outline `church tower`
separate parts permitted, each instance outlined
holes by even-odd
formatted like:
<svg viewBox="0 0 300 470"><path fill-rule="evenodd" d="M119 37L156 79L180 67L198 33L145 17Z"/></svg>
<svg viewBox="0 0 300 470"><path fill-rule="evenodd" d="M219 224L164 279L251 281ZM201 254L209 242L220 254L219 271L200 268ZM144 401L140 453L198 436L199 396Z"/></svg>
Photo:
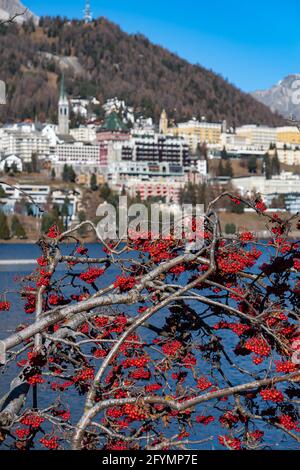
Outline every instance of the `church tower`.
<svg viewBox="0 0 300 470"><path fill-rule="evenodd" d="M62 77L60 87L60 94L58 106L58 134L65 135L69 134L69 104L64 85L64 75L62 75Z"/></svg>
<svg viewBox="0 0 300 470"><path fill-rule="evenodd" d="M168 119L167 114L165 110L163 110L161 114L159 126L159 132L162 134L167 134L168 132Z"/></svg>

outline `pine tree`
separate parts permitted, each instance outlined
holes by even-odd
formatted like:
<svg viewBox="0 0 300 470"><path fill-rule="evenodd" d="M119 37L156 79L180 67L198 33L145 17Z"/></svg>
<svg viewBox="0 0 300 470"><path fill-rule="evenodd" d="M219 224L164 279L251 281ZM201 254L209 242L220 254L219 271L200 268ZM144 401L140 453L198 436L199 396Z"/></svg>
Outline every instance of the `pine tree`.
<svg viewBox="0 0 300 470"><path fill-rule="evenodd" d="M271 167L272 175L279 175L280 173L280 161L279 161L277 149L276 148L274 155L274 156L271 163Z"/></svg>
<svg viewBox="0 0 300 470"><path fill-rule="evenodd" d="M91 176L90 183L90 187L92 191L97 191L98 187L97 182L97 178L95 173L94 172Z"/></svg>
<svg viewBox="0 0 300 470"><path fill-rule="evenodd" d="M233 175L233 171L231 162L228 158L228 160L226 160L226 162L224 170L224 175L230 177L231 179Z"/></svg>
<svg viewBox="0 0 300 470"><path fill-rule="evenodd" d="M19 218L15 215L14 215L12 219L11 226L11 230L12 236L14 236L17 238L22 239L26 238L26 233L24 228L20 222Z"/></svg>
<svg viewBox="0 0 300 470"><path fill-rule="evenodd" d="M10 232L8 224L6 215L2 212L0 212L0 239L2 239L6 240L10 238Z"/></svg>
<svg viewBox="0 0 300 470"><path fill-rule="evenodd" d="M223 160L227 160L228 158L228 154L225 146L224 146L221 152L221 157Z"/></svg>

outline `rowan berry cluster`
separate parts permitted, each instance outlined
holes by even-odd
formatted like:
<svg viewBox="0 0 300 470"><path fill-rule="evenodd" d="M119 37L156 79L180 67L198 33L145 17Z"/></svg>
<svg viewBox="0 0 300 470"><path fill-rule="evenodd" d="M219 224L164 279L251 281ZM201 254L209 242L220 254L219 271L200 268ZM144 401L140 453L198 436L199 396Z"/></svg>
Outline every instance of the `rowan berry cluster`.
<svg viewBox="0 0 300 470"><path fill-rule="evenodd" d="M136 281L137 282L135 277L131 276L125 277L127 276L118 276L115 281L114 286L115 288L120 290L121 292L125 292L130 290L136 285Z"/></svg>
<svg viewBox="0 0 300 470"><path fill-rule="evenodd" d="M21 419L21 423L24 425L29 426L36 429L40 427L40 426L45 420L44 418L36 413L28 413Z"/></svg>
<svg viewBox="0 0 300 470"><path fill-rule="evenodd" d="M84 382L95 379L94 378L94 369L92 368L85 368L72 378L74 383L83 382Z"/></svg>
<svg viewBox="0 0 300 470"><path fill-rule="evenodd" d="M46 381L42 378L42 375L40 374L36 374L29 376L27 379L28 384L33 385L42 384Z"/></svg>
<svg viewBox="0 0 300 470"><path fill-rule="evenodd" d="M197 388L202 391L209 389L213 384L205 377L201 377L201 378L197 380Z"/></svg>
<svg viewBox="0 0 300 470"><path fill-rule="evenodd" d="M37 259L37 264L39 264L39 266L44 267L48 265L48 263L46 259L42 256L38 258Z"/></svg>
<svg viewBox="0 0 300 470"><path fill-rule="evenodd" d="M288 430L295 430L298 432L300 432L300 428L298 426L298 422L293 420L294 419L290 416L285 414L283 414L279 416L278 421L281 426Z"/></svg>
<svg viewBox="0 0 300 470"><path fill-rule="evenodd" d="M29 435L30 434L30 430L27 428L17 428L15 431L15 433L18 438L18 439L22 440L26 439Z"/></svg>
<svg viewBox="0 0 300 470"><path fill-rule="evenodd" d="M47 234L47 237L53 239L58 238L61 233L57 226L56 225L52 225L54 226L51 226Z"/></svg>
<svg viewBox="0 0 300 470"><path fill-rule="evenodd" d="M142 367L146 366L149 362L149 358L147 357L138 357L136 358L131 358L125 359L122 363L123 367L126 369L132 367L142 368Z"/></svg>
<svg viewBox="0 0 300 470"><path fill-rule="evenodd" d="M105 269L96 268L94 267L90 267L87 271L80 274L80 276L79 276L82 281L84 281L89 284L93 284L105 271Z"/></svg>
<svg viewBox="0 0 300 470"><path fill-rule="evenodd" d="M145 391L149 393L150 393L160 390L162 387L162 385L158 384L150 384L152 385L145 386Z"/></svg>
<svg viewBox="0 0 300 470"><path fill-rule="evenodd" d="M56 436L50 437L51 436L46 436L40 439L40 443L46 448L50 450L54 450L58 449L59 446L58 439Z"/></svg>
<svg viewBox="0 0 300 470"><path fill-rule="evenodd" d="M269 345L265 339L263 338L258 337L254 337L249 339L245 342L245 348L259 356L263 357L267 357L270 355L271 349Z"/></svg>
<svg viewBox="0 0 300 470"><path fill-rule="evenodd" d="M180 349L182 348L182 344L180 341L176 340L172 341L170 341L166 343L162 346L162 350L165 355L168 356L175 356Z"/></svg>
<svg viewBox="0 0 300 470"><path fill-rule="evenodd" d="M260 394L263 400L268 401L270 401L276 403L280 403L284 401L284 397L282 392L274 388L270 389L265 389L260 391Z"/></svg>
<svg viewBox="0 0 300 470"><path fill-rule="evenodd" d="M242 232L241 234L240 232L239 238L242 243L248 243L254 240L255 238L252 232Z"/></svg>
<svg viewBox="0 0 300 470"><path fill-rule="evenodd" d="M289 373L293 372L297 370L297 365L290 361L281 361L277 360L279 361L274 361L275 363L276 368L276 372L281 373Z"/></svg>
<svg viewBox="0 0 300 470"><path fill-rule="evenodd" d="M9 311L11 307L11 306L10 302L5 301L1 301L3 302L0 302L0 311Z"/></svg>
<svg viewBox="0 0 300 470"><path fill-rule="evenodd" d="M255 204L255 207L258 212L264 212L268 209L267 208L265 204L262 200L257 200Z"/></svg>
<svg viewBox="0 0 300 470"><path fill-rule="evenodd" d="M229 436L218 436L218 439L221 445L225 446L223 447L228 447L234 450L241 450L241 443L240 439L236 438L233 438Z"/></svg>
<svg viewBox="0 0 300 470"><path fill-rule="evenodd" d="M200 415L196 417L196 419L197 423L202 424L206 426L208 425L216 419L212 416L210 415L208 416Z"/></svg>

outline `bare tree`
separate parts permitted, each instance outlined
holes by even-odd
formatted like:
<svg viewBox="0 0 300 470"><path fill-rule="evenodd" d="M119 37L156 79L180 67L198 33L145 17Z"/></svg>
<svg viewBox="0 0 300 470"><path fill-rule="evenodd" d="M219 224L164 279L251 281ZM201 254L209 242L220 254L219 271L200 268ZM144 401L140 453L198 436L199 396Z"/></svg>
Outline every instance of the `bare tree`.
<svg viewBox="0 0 300 470"><path fill-rule="evenodd" d="M25 302L25 313L35 315L31 325L23 324L0 342L0 354L5 373L16 361L21 369L0 401L0 428L3 442L19 449L31 449L35 443L50 449L64 448L83 449L160 449L207 445L216 438L208 426L216 420L220 423L219 445L231 449L260 449L268 445L268 437L264 438L265 426L272 427L279 443L283 434L299 445L297 399L299 392L299 370L295 355L295 344L299 344L299 328L300 260L299 245L288 238L296 216L285 219L267 213L262 200L249 201L225 192L209 204L205 217L204 244L197 252L186 251L186 243L171 236L164 239L131 239L123 246L115 241L103 241L95 225L89 220L61 234L55 226L38 241L43 255L37 260L39 268L24 279L19 295ZM223 197L228 197L236 204L243 204L255 210L270 232L270 242L258 241L253 233L243 232L228 238L222 232L216 206ZM91 257L76 234L84 226L95 232L103 249L98 257ZM72 420L69 394L71 390L84 397L80 420ZM5 291L0 310L9 311L11 291ZM65 242L71 243L68 255L61 253ZM268 254L261 265L262 250ZM32 404L29 398L30 388L34 391ZM40 405L42 395L44 406Z"/></svg>

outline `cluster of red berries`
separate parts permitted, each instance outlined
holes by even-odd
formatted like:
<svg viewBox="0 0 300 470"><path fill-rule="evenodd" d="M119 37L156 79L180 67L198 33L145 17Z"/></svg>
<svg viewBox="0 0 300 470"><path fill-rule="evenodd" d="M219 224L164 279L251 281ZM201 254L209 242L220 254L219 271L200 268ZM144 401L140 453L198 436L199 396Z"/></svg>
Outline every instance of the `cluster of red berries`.
<svg viewBox="0 0 300 470"><path fill-rule="evenodd" d="M179 275L183 273L184 271L185 273L185 266L183 265L177 265L170 269L170 273L177 275Z"/></svg>
<svg viewBox="0 0 300 470"><path fill-rule="evenodd" d="M94 351L93 356L96 358L102 358L107 356L107 352L103 349L99 348Z"/></svg>
<svg viewBox="0 0 300 470"><path fill-rule="evenodd" d="M11 307L11 306L10 302L5 301L1 301L3 302L0 302L0 311L9 311Z"/></svg>
<svg viewBox="0 0 300 470"><path fill-rule="evenodd" d="M106 447L107 450L121 451L128 450L128 445L126 442L119 440L120 441L115 441L108 444Z"/></svg>
<svg viewBox="0 0 300 470"><path fill-rule="evenodd" d="M264 212L268 209L267 208L265 204L262 200L257 200L255 204L255 207L258 212Z"/></svg>
<svg viewBox="0 0 300 470"><path fill-rule="evenodd" d="M91 284L95 282L105 271L105 269L91 267L85 272L81 273L79 277L80 277L81 280L87 282L85 283Z"/></svg>
<svg viewBox="0 0 300 470"><path fill-rule="evenodd" d="M168 356L175 356L178 351L182 348L182 344L181 342L177 340L173 340L166 343L162 346L162 350L165 355Z"/></svg>
<svg viewBox="0 0 300 470"><path fill-rule="evenodd" d="M283 373L288 373L293 372L297 370L297 365L290 361L275 361L276 371L276 372Z"/></svg>
<svg viewBox="0 0 300 470"><path fill-rule="evenodd" d="M58 443L58 439L56 436L50 437L49 437L46 436L41 439L40 438L40 443L46 448L51 450L55 450L58 449L59 445Z"/></svg>
<svg viewBox="0 0 300 470"><path fill-rule="evenodd" d="M60 305L64 302L64 298L65 297L52 294L48 298L49 305Z"/></svg>
<svg viewBox="0 0 300 470"><path fill-rule="evenodd" d="M141 368L147 365L149 361L149 358L147 357L140 357L136 358L128 358L123 361L122 364L125 369L132 367L136 367Z"/></svg>
<svg viewBox="0 0 300 470"><path fill-rule="evenodd" d="M125 404L124 407L124 414L128 416L128 418L132 421L138 421L142 420L146 418L146 414L141 410L139 409L137 405L131 404Z"/></svg>
<svg viewBox="0 0 300 470"><path fill-rule="evenodd" d="M251 439L258 441L260 441L264 435L264 432L259 430L257 430L252 432L251 432L248 434Z"/></svg>
<svg viewBox="0 0 300 470"><path fill-rule="evenodd" d="M27 379L27 383L33 386L33 385L42 384L46 381L43 379L41 374L35 374L30 376Z"/></svg>
<svg viewBox="0 0 300 470"><path fill-rule="evenodd" d="M282 414L279 418L278 420L279 424L283 426L285 429L290 430L295 430L298 432L300 432L300 428L298 426L298 422L296 421L294 421L292 417L288 415Z"/></svg>
<svg viewBox="0 0 300 470"><path fill-rule="evenodd" d="M196 417L196 419L197 423L202 424L206 426L208 425L216 419L212 416L210 415L208 416L200 415Z"/></svg>
<svg viewBox="0 0 300 470"><path fill-rule="evenodd" d="M33 292L35 291L35 289L30 287L26 289L26 293L24 295L26 299L26 303L24 307L25 313L27 314L31 314L35 312L36 304L36 296Z"/></svg>
<svg viewBox="0 0 300 470"><path fill-rule="evenodd" d="M40 425L46 420L41 416L40 416L36 413L28 413L21 419L21 423L24 425L29 426L36 429L40 427Z"/></svg>
<svg viewBox="0 0 300 470"><path fill-rule="evenodd" d="M245 343L245 348L259 356L264 357L268 357L270 353L271 349L267 342L264 338L255 337L248 339Z"/></svg>
<svg viewBox="0 0 300 470"><path fill-rule="evenodd" d="M295 259L294 261L293 259L293 263L294 269L296 269L298 271L300 271L300 259Z"/></svg>
<svg viewBox="0 0 300 470"><path fill-rule="evenodd" d="M226 411L219 419L220 423L224 426L229 427L231 427L239 422L239 418L236 414L231 411Z"/></svg>
<svg viewBox="0 0 300 470"><path fill-rule="evenodd" d="M241 450L241 443L240 439L236 438L233 438L229 436L218 436L218 441L219 439L220 444L226 447L227 446L234 450Z"/></svg>
<svg viewBox="0 0 300 470"><path fill-rule="evenodd" d="M101 328L107 325L109 321L110 320L106 317L105 317L98 316L93 319L94 324L99 328Z"/></svg>
<svg viewBox="0 0 300 470"><path fill-rule="evenodd" d="M15 434L17 435L18 439L22 440L27 438L29 436L30 432L31 431L27 428L19 428L15 430Z"/></svg>
<svg viewBox="0 0 300 470"><path fill-rule="evenodd" d="M95 379L94 378L94 369L92 368L85 368L75 376L74 375L73 382L77 383L81 381L84 382Z"/></svg>
<svg viewBox="0 0 300 470"><path fill-rule="evenodd" d="M254 240L254 236L252 232L242 232L239 236L239 238L242 243L246 243L250 242Z"/></svg>
<svg viewBox="0 0 300 470"><path fill-rule="evenodd" d="M129 277L123 276L117 276L114 286L116 289L119 288L121 292L125 292L128 291L133 288L136 284L136 278L132 276L127 276Z"/></svg>
<svg viewBox="0 0 300 470"><path fill-rule="evenodd" d="M139 368L130 373L130 377L137 380L147 380L150 378L151 374L149 371L143 368Z"/></svg>
<svg viewBox="0 0 300 470"><path fill-rule="evenodd" d="M150 384L152 385L145 386L145 391L149 393L150 393L160 390L162 387L162 385L158 384Z"/></svg>
<svg viewBox="0 0 300 470"><path fill-rule="evenodd" d="M41 269L40 272L40 276L38 280L37 281L37 287L42 287L42 286L46 287L49 286L50 282L51 274L50 272L46 271L43 269Z"/></svg>
<svg viewBox="0 0 300 470"><path fill-rule="evenodd" d="M270 389L265 389L260 391L260 394L264 401L271 401L275 403L279 403L284 401L284 397L281 391L278 390L274 388Z"/></svg>
<svg viewBox="0 0 300 470"><path fill-rule="evenodd" d="M52 225L54 226L51 226L47 234L47 237L50 238L54 239L58 237L61 233L56 225Z"/></svg>
<svg viewBox="0 0 300 470"><path fill-rule="evenodd" d="M48 265L48 263L46 259L42 256L38 258L37 259L37 264L39 264L39 266L44 267Z"/></svg>
<svg viewBox="0 0 300 470"><path fill-rule="evenodd" d="M82 255L86 255L88 253L88 249L85 247L81 246L77 248L76 251L78 254Z"/></svg>
<svg viewBox="0 0 300 470"><path fill-rule="evenodd" d="M191 353L188 353L182 360L182 365L187 368L190 369L197 364L197 360L195 356Z"/></svg>
<svg viewBox="0 0 300 470"><path fill-rule="evenodd" d="M228 323L222 321L214 325L214 327L215 330L224 329L229 329L233 331L236 335L241 336L247 331L251 330L250 326L240 323Z"/></svg>
<svg viewBox="0 0 300 470"><path fill-rule="evenodd" d="M197 388L202 391L209 389L213 384L205 377L201 377L201 378L197 380Z"/></svg>
<svg viewBox="0 0 300 470"><path fill-rule="evenodd" d="M217 259L219 270L226 274L235 274L244 270L244 269L253 267L259 257L261 256L262 252L254 248L250 251L238 250L236 249L221 251L218 255Z"/></svg>

